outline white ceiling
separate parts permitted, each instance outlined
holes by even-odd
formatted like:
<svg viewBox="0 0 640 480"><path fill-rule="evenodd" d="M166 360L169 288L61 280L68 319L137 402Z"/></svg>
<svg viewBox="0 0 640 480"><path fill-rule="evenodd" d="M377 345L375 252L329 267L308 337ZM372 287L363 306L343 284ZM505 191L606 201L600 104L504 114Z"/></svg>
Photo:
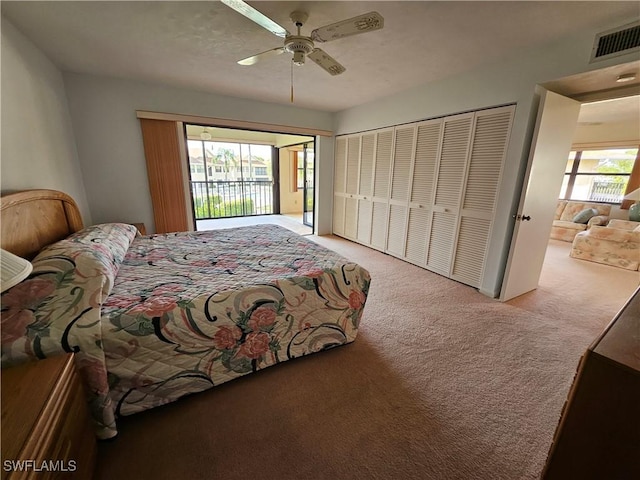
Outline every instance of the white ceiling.
<svg viewBox="0 0 640 480"><path fill-rule="evenodd" d="M381 2L356 1L342 2L254 1L249 3L290 31L295 31L288 15L294 10L304 10L310 14L302 33L307 34L315 28L373 10L378 11L385 19L384 29L322 44L323 49L346 67L345 74L332 77L312 62L294 69L295 105L326 111L338 111L413 87L467 71L479 65L523 52L530 47L554 42L579 31L605 25L622 25L640 17L640 4L636 2L559 2L411 1ZM61 2L1 1L2 14L37 45L63 71L126 78L288 105L291 73L288 53L248 67L237 65L237 60L281 45L283 41L217 1L171 1Z"/></svg>
<svg viewBox="0 0 640 480"><path fill-rule="evenodd" d="M640 95L633 96L590 103L586 103L581 105L579 117L579 123L588 124L623 123L636 125L636 131L640 132Z"/></svg>

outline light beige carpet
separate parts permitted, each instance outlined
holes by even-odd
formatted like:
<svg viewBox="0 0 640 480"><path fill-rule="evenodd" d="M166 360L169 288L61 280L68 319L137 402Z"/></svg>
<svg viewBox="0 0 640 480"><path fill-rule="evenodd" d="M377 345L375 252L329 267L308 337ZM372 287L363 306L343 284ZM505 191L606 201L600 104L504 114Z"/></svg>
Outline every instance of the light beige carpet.
<svg viewBox="0 0 640 480"><path fill-rule="evenodd" d="M349 345L284 363L168 405L119 420L120 437L99 447L97 479L510 479L535 479L540 475L571 381L582 353L638 285L638 274L568 258L568 244L550 243L550 264L544 271L540 289L505 304L486 297L471 288L367 248L333 237L322 237L315 240L364 265L372 274L372 286L357 340Z"/></svg>

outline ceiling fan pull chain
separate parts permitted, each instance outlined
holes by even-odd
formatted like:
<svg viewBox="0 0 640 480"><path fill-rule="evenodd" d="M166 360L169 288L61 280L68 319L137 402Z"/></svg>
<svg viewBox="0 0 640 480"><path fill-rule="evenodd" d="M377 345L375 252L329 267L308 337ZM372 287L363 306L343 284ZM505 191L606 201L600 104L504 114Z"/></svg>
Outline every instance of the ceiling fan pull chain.
<svg viewBox="0 0 640 480"><path fill-rule="evenodd" d="M293 59L291 62L291 79L290 98L290 102L293 103L294 101L294 95L293 76Z"/></svg>

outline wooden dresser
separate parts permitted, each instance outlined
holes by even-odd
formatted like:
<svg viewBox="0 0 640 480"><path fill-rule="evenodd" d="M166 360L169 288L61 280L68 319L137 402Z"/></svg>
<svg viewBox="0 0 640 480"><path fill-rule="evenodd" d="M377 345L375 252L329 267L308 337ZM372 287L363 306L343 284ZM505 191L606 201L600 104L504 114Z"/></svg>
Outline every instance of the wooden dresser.
<svg viewBox="0 0 640 480"><path fill-rule="evenodd" d="M66 354L5 369L1 373L2 396L1 421L2 479L38 479L61 478L90 479L93 475L96 456L96 440L89 414L86 400L72 354Z"/></svg>
<svg viewBox="0 0 640 480"><path fill-rule="evenodd" d="M585 479L640 479L640 289L638 289L605 330L587 350L581 360L561 416L542 477L546 480Z"/></svg>

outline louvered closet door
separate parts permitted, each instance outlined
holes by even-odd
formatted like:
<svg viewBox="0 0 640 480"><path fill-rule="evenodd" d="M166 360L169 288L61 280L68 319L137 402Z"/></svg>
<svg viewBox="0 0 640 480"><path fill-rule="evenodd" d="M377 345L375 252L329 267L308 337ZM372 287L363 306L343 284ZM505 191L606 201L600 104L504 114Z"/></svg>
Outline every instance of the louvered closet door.
<svg viewBox="0 0 640 480"><path fill-rule="evenodd" d="M514 106L509 106L475 113L473 138L471 144L467 177L460 215L460 222L451 278L478 288L482 278L499 186L515 108Z"/></svg>
<svg viewBox="0 0 640 480"><path fill-rule="evenodd" d="M389 202L387 253L404 258L406 239L406 225L410 185L411 181L413 155L415 148L416 125L409 126L395 127L391 183L391 190Z"/></svg>
<svg viewBox="0 0 640 480"><path fill-rule="evenodd" d="M431 121L423 122L417 125L417 137L408 214L405 260L415 264L424 267L427 259L428 235L430 230L435 181L436 164L438 157L443 119L438 119Z"/></svg>
<svg viewBox="0 0 640 480"><path fill-rule="evenodd" d="M333 217L333 232L337 235L344 235L345 210L346 180L346 171L347 137L337 137L335 142L334 167L334 194Z"/></svg>
<svg viewBox="0 0 640 480"><path fill-rule="evenodd" d="M361 136L360 164L358 192L357 235L357 240L366 245L370 245L371 231L372 199L376 133L368 133Z"/></svg>
<svg viewBox="0 0 640 480"><path fill-rule="evenodd" d="M470 139L472 129L473 113L444 118L441 147L437 168L435 192L427 257L427 268L448 277L451 275L451 267L456 236L460 205L465 175Z"/></svg>
<svg viewBox="0 0 640 480"><path fill-rule="evenodd" d="M372 205L371 234L370 246L383 252L386 248L388 219L388 205L391 180L391 167L393 148L393 138L394 128L377 131L376 139Z"/></svg>
<svg viewBox="0 0 640 480"><path fill-rule="evenodd" d="M344 226L344 237L355 240L357 236L358 219L357 216L358 202L357 195L359 176L359 168L360 146L361 139L360 135L347 136L346 179L345 219Z"/></svg>

